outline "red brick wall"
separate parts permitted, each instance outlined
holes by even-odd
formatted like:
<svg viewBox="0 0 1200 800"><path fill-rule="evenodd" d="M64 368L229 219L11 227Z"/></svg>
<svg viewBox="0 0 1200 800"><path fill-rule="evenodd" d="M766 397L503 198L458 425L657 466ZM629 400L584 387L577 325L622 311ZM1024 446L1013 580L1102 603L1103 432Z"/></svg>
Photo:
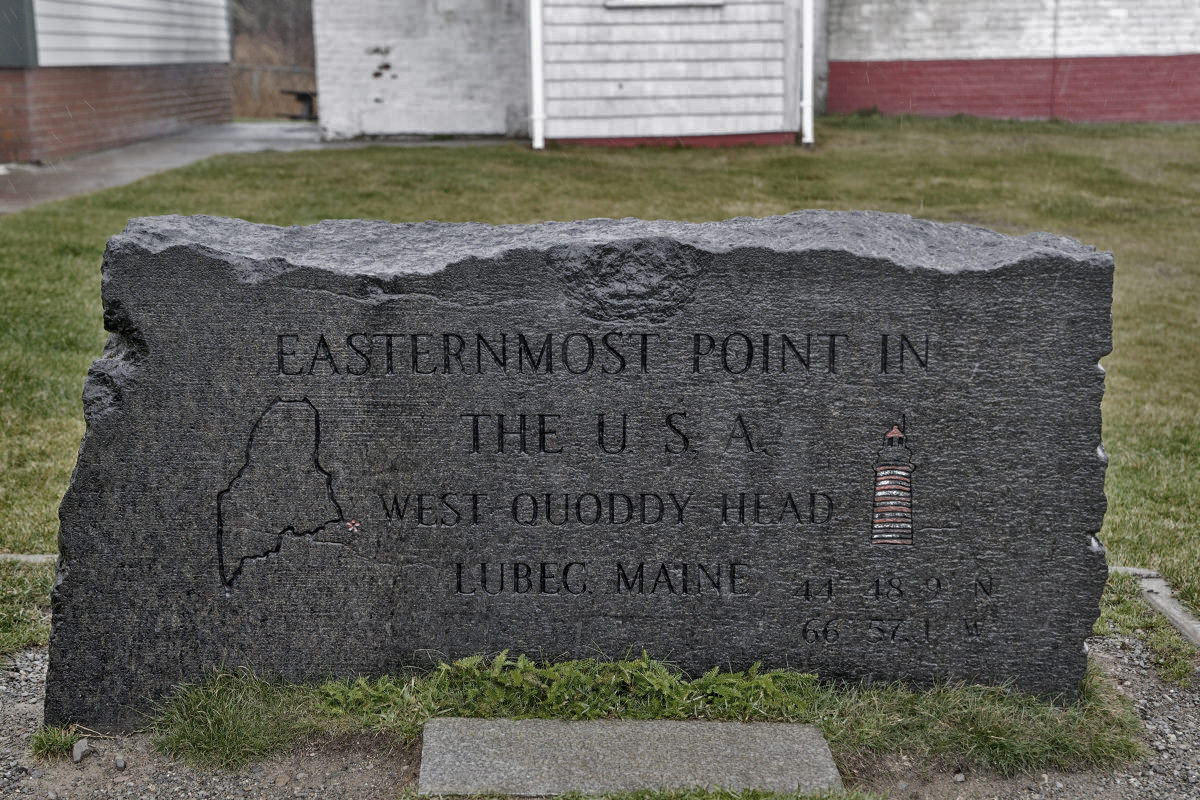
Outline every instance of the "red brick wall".
<svg viewBox="0 0 1200 800"><path fill-rule="evenodd" d="M229 121L232 115L231 81L228 64L171 64L144 66L96 67L50 67L27 69L0 69L0 161L46 161L121 145L183 130L195 124Z"/></svg>
<svg viewBox="0 0 1200 800"><path fill-rule="evenodd" d="M885 114L909 113L932 116L964 114L998 118L1041 119L1053 118L1074 121L1200 121L1200 55L1152 56L903 61L830 61L827 108L835 113L874 108Z"/></svg>
<svg viewBox="0 0 1200 800"><path fill-rule="evenodd" d="M26 69L5 68L0 70L0 163L22 161L27 161L31 159L28 143L28 107L26 101Z"/></svg>

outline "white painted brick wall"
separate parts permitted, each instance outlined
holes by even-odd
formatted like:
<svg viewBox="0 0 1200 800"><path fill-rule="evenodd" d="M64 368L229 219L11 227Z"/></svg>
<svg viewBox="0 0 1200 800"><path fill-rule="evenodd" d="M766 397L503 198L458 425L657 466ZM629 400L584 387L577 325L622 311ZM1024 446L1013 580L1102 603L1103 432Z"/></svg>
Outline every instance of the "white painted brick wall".
<svg viewBox="0 0 1200 800"><path fill-rule="evenodd" d="M323 135L334 140L362 135L413 134L495 134L524 135L528 129L528 30L526 22L526 0L357 0L349 4L332 0L313 0L313 7L319 110Z"/></svg>
<svg viewBox="0 0 1200 800"><path fill-rule="evenodd" d="M1200 53L1200 2L1193 0L969 0L829 0L829 59L843 61L1016 58L1047 58L1056 56L1134 56L1191 54Z"/></svg>
<svg viewBox="0 0 1200 800"><path fill-rule="evenodd" d="M1200 54L1200 0L1062 0L1059 11L1058 56L1167 55Z"/></svg>

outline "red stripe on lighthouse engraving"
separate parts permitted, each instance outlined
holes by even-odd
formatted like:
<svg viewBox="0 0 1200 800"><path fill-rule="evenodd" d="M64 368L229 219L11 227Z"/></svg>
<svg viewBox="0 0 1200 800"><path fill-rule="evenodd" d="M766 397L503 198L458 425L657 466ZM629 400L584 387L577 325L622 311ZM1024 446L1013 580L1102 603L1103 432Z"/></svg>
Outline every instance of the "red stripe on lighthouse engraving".
<svg viewBox="0 0 1200 800"><path fill-rule="evenodd" d="M873 497L872 544L913 544L911 464L911 456L904 444L904 433L895 425L885 438L885 444L873 469L875 474Z"/></svg>

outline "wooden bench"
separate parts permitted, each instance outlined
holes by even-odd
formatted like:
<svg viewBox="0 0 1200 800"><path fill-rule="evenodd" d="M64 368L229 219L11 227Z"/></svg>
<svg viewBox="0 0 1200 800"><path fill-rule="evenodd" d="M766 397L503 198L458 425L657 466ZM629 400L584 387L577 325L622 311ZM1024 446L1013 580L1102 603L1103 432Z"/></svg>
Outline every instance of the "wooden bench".
<svg viewBox="0 0 1200 800"><path fill-rule="evenodd" d="M291 95L301 104L301 114L283 115L291 119L312 121L318 119L315 110L315 99L317 95L316 91L300 90L290 90L285 89L280 90L282 94Z"/></svg>

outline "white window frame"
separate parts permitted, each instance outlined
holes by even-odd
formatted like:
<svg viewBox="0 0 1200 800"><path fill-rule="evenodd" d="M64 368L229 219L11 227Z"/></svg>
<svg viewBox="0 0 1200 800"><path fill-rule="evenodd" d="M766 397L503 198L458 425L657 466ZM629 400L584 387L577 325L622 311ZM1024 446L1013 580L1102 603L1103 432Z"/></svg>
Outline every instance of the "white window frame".
<svg viewBox="0 0 1200 800"><path fill-rule="evenodd" d="M604 5L607 8L623 9L628 8L654 8L677 7L719 7L725 5L725 0L605 0Z"/></svg>

